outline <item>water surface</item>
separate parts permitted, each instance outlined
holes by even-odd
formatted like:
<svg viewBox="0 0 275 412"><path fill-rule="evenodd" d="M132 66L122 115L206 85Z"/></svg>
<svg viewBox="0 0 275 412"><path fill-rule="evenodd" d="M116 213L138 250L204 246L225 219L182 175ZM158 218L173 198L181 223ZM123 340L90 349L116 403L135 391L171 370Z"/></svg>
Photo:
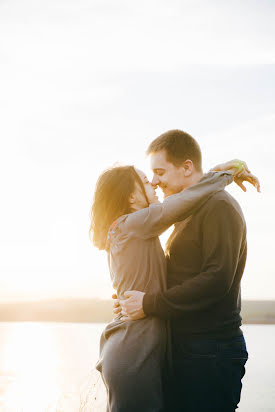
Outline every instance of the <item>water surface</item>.
<svg viewBox="0 0 275 412"><path fill-rule="evenodd" d="M0 324L0 412L94 412L104 410L104 390L98 374L94 368L98 355L99 336L105 324L49 323L24 322L20 323L4 323ZM245 325L243 328L247 342L249 357L246 374L243 380L243 389L239 412L261 412L275 411L274 371L275 359L275 325Z"/></svg>

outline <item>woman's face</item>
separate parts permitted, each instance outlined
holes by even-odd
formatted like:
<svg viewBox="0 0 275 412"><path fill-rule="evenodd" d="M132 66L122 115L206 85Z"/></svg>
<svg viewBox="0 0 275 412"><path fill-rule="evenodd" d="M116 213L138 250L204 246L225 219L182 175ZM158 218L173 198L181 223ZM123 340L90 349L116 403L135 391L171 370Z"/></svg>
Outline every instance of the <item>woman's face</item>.
<svg viewBox="0 0 275 412"><path fill-rule="evenodd" d="M141 180L144 186L145 191L149 202L151 204L155 203L159 203L159 201L154 188L151 183L148 179L146 175L140 170L135 168L135 169ZM132 207L134 210L138 210L143 208L148 207L148 204L141 187L140 186L136 181L136 183L135 190L132 196Z"/></svg>

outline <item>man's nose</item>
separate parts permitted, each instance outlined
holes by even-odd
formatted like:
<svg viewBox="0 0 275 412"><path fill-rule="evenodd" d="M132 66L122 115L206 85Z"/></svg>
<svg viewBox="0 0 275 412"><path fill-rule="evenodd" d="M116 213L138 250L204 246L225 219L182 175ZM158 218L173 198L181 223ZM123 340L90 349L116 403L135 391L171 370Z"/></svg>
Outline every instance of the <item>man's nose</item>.
<svg viewBox="0 0 275 412"><path fill-rule="evenodd" d="M152 183L151 181L152 186L156 188L156 187L160 182L160 181L157 175L154 174L153 176Z"/></svg>

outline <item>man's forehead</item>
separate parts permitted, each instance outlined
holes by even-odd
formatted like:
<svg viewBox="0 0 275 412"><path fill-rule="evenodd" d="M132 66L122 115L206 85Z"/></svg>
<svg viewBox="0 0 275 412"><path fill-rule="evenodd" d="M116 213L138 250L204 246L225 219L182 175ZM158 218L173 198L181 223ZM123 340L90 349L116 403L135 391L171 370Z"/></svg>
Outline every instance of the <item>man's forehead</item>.
<svg viewBox="0 0 275 412"><path fill-rule="evenodd" d="M152 170L161 169L167 169L167 167L169 167L170 162L167 161L166 155L166 151L162 150L151 154L150 157L150 165Z"/></svg>

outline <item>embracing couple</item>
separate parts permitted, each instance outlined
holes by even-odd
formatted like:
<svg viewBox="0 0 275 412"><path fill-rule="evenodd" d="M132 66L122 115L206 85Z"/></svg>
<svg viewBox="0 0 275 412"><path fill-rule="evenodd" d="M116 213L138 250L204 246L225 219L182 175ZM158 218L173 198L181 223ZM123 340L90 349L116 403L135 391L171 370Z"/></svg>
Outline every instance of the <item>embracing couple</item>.
<svg viewBox="0 0 275 412"><path fill-rule="evenodd" d="M94 246L107 252L112 284L116 291L114 309L117 316L103 331L100 343L100 357L97 366L106 387L108 400L107 412L178 412L234 412L239 402L246 361L248 356L244 337L241 328L241 307L240 284L245 265L247 250L245 220L238 202L223 189L234 180L245 192L243 181L247 181L259 189L259 181L250 172L244 162L232 161L216 166L208 174L203 174L200 147L194 138L181 130L171 130L156 138L147 149L153 173L153 181L149 181L144 173L132 166L113 167L103 172L97 181L91 213L91 228ZM174 223L174 229L163 251L158 237ZM157 186L163 190L165 200L161 204L154 192Z"/></svg>

